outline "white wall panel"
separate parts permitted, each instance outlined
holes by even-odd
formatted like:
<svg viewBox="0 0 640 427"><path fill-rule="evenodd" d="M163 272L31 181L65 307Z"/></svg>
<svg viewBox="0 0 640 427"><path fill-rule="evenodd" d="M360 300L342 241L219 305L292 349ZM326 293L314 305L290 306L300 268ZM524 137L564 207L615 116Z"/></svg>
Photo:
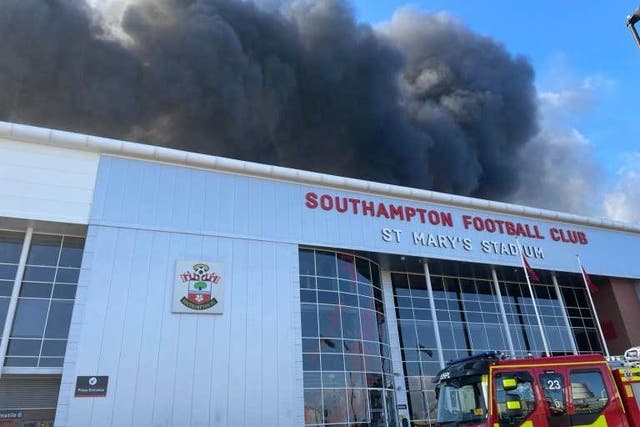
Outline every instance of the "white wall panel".
<svg viewBox="0 0 640 427"><path fill-rule="evenodd" d="M501 265L520 265L519 257L515 253L504 253L482 250L482 241L514 246L515 237L506 233L477 231L471 226L466 228L462 218L466 215L487 219L520 223L539 229L540 238L520 237L521 244L538 249L544 255L529 262L534 268L578 272L576 254L580 255L588 273L640 279L640 266L632 255L640 252L640 234L618 231L455 207L314 187L308 185L242 176L156 163L117 158L106 156L101 163L96 191L96 200L91 221L97 224L194 233L371 251L431 258L458 260ZM422 223L415 218L410 221L322 209L305 207L305 196L308 192L360 199L386 205L393 204L448 213L453 219L453 227ZM412 237L413 233L423 233L425 237L469 239L472 249L466 250L459 241L456 248L417 244ZM552 240L552 229L585 233L588 239L587 244L576 244ZM383 241L381 232L385 227L401 231L401 241Z"/></svg>
<svg viewBox="0 0 640 427"><path fill-rule="evenodd" d="M84 265L79 286L86 286L86 293L78 296L77 307L84 311L81 324L75 323L79 314L75 313L69 343L78 349L67 355L63 376L60 406L56 426L300 426L303 413L297 249L297 245L137 229L116 228L90 225L87 239L88 263ZM221 315L193 314L175 314L170 311L176 260L223 260L225 270L225 312ZM73 398L75 377L80 375L109 375L107 397Z"/></svg>
<svg viewBox="0 0 640 427"><path fill-rule="evenodd" d="M0 138L0 202L0 216L38 220L55 221L87 225L100 154L59 148L37 144L18 142Z"/></svg>

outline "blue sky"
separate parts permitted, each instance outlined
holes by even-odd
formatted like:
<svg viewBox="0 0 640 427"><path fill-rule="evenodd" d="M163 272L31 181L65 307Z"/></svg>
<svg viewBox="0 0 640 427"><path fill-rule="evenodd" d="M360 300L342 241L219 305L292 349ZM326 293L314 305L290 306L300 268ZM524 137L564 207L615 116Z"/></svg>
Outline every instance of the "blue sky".
<svg viewBox="0 0 640 427"><path fill-rule="evenodd" d="M640 52L626 26L626 16L632 13L640 4L630 0L612 0L605 2L552 1L544 0L521 2L498 0L473 1L469 0L435 0L407 3L401 0L351 0L358 20L375 25L390 20L397 8L410 7L426 13L445 12L455 17L475 32L485 35L504 45L511 54L525 56L534 67L545 127L576 136L588 146L587 151L604 176L603 192L618 198L617 205L606 207L612 200L602 200L602 214L616 219L640 222L640 215L632 213L640 208L640 120ZM593 211L580 213L601 214Z"/></svg>

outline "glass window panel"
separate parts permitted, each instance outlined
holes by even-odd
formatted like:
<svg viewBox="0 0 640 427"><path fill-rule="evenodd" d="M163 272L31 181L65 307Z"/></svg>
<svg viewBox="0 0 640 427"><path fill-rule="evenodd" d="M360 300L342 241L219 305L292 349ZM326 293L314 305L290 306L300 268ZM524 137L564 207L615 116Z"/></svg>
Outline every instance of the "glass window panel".
<svg viewBox="0 0 640 427"><path fill-rule="evenodd" d="M303 378L303 382L304 388L321 388L322 386L321 373L318 371L310 371L308 372L304 372Z"/></svg>
<svg viewBox="0 0 640 427"><path fill-rule="evenodd" d="M324 421L326 424L339 423L344 423L348 421L348 411L347 409L348 405L346 397L346 390L342 389L325 389L322 391L324 404L324 412L325 416Z"/></svg>
<svg viewBox="0 0 640 427"><path fill-rule="evenodd" d="M48 298L52 297L51 296L53 285L46 283L38 283L24 282L21 286L20 293L20 297Z"/></svg>
<svg viewBox="0 0 640 427"><path fill-rule="evenodd" d="M24 239L24 233L3 231L0 231L0 263L12 263L17 264L19 261L21 251Z"/></svg>
<svg viewBox="0 0 640 427"><path fill-rule="evenodd" d="M419 321L430 320L431 320L431 313L429 310L415 309L414 308L413 314L414 318Z"/></svg>
<svg viewBox="0 0 640 427"><path fill-rule="evenodd" d="M70 283L77 284L78 282L80 270L72 268L59 268L56 275L56 283Z"/></svg>
<svg viewBox="0 0 640 427"><path fill-rule="evenodd" d="M434 376L441 370L439 362L423 362L421 363L422 371L423 375L428 376Z"/></svg>
<svg viewBox="0 0 640 427"><path fill-rule="evenodd" d="M364 341L363 344L363 353L369 355L380 355L380 344L375 342L370 342Z"/></svg>
<svg viewBox="0 0 640 427"><path fill-rule="evenodd" d="M314 339L304 338L302 341L303 344L302 349L303 347L303 352L319 352L319 341L318 339Z"/></svg>
<svg viewBox="0 0 640 427"><path fill-rule="evenodd" d="M343 341L343 345L345 352L345 353L358 354L362 354L363 352L363 345L361 341L351 340L345 340Z"/></svg>
<svg viewBox="0 0 640 427"><path fill-rule="evenodd" d="M301 289L315 289L316 287L316 281L315 277L300 276L300 285Z"/></svg>
<svg viewBox="0 0 640 427"><path fill-rule="evenodd" d="M23 280L26 281L51 282L53 282L55 277L56 271L56 267L40 267L26 266Z"/></svg>
<svg viewBox="0 0 640 427"><path fill-rule="evenodd" d="M573 290L569 288L561 288L562 294L565 304L566 307L578 307L577 301Z"/></svg>
<svg viewBox="0 0 640 427"><path fill-rule="evenodd" d="M360 389L352 389L347 391L347 399L349 403L349 422L358 422L363 423L368 420L368 406L367 391Z"/></svg>
<svg viewBox="0 0 640 427"><path fill-rule="evenodd" d="M339 283L339 288L341 292L351 293L352 294L357 294L358 290L356 282L345 280L340 280Z"/></svg>
<svg viewBox="0 0 640 427"><path fill-rule="evenodd" d="M455 344L455 348L460 349L464 349L468 348L466 340L465 325L462 323L452 323L452 330Z"/></svg>
<svg viewBox="0 0 640 427"><path fill-rule="evenodd" d="M304 371L316 371L320 370L320 354L316 353L303 353L303 367Z"/></svg>
<svg viewBox="0 0 640 427"><path fill-rule="evenodd" d="M62 236L58 236L34 234L32 239L27 262L28 265L55 266L57 265L61 247Z"/></svg>
<svg viewBox="0 0 640 427"><path fill-rule="evenodd" d="M361 339L361 334L359 314L358 309L349 307L343 307L339 310L341 311L342 325L342 337L349 339Z"/></svg>
<svg viewBox="0 0 640 427"><path fill-rule="evenodd" d="M439 331L441 340L442 348L451 349L455 348L455 342L453 338L452 325L448 322L438 322Z"/></svg>
<svg viewBox="0 0 640 427"><path fill-rule="evenodd" d="M27 338L41 338L43 335L49 302L48 300L32 299L25 299L19 298L11 335L12 337Z"/></svg>
<svg viewBox="0 0 640 427"><path fill-rule="evenodd" d="M321 424L323 421L323 416L322 395L321 390L304 390L304 410L305 424Z"/></svg>
<svg viewBox="0 0 640 427"><path fill-rule="evenodd" d="M16 367L36 367L38 362L38 357L6 357L5 362L5 366Z"/></svg>
<svg viewBox="0 0 640 427"><path fill-rule="evenodd" d="M412 416L414 420L422 420L427 419L426 403L422 392L409 392L409 404Z"/></svg>
<svg viewBox="0 0 640 427"><path fill-rule="evenodd" d="M383 372L382 367L382 361L380 357L376 356L364 356L365 364L365 368L367 372L372 372L379 373Z"/></svg>
<svg viewBox="0 0 640 427"><path fill-rule="evenodd" d="M334 338L321 338L320 341L320 351L330 353L342 353L342 340Z"/></svg>
<svg viewBox="0 0 640 427"><path fill-rule="evenodd" d="M358 293L362 296L373 297L374 294L372 285L365 283L358 283Z"/></svg>
<svg viewBox="0 0 640 427"><path fill-rule="evenodd" d="M415 297L416 298L412 298L412 305L414 308L421 309L430 309L430 306L429 301L427 298L423 298Z"/></svg>
<svg viewBox="0 0 640 427"><path fill-rule="evenodd" d="M345 362L345 366L347 371L364 371L364 364L362 356L358 355L347 354L344 356Z"/></svg>
<svg viewBox="0 0 640 427"><path fill-rule="evenodd" d="M370 282L371 280L370 263L366 260L362 258L356 258L357 281L362 282Z"/></svg>
<svg viewBox="0 0 640 427"><path fill-rule="evenodd" d="M322 390L304 390L304 420L305 424L321 424L323 421L322 396Z"/></svg>
<svg viewBox="0 0 640 427"><path fill-rule="evenodd" d="M401 320L398 323L400 327L400 334L401 346L405 348L417 348L417 342L416 329L413 321Z"/></svg>
<svg viewBox="0 0 640 427"><path fill-rule="evenodd" d="M12 356L39 356L41 344L41 340L37 340L31 339L32 340L22 339L10 339L7 352L7 355Z"/></svg>
<svg viewBox="0 0 640 427"><path fill-rule="evenodd" d="M317 285L318 289L322 290L333 291L337 291L338 289L338 283L336 279L334 278L326 278L318 277L317 280Z"/></svg>
<svg viewBox="0 0 640 427"><path fill-rule="evenodd" d="M338 305L339 300L337 292L322 291L318 291L317 296L319 304L320 303L330 304L334 305Z"/></svg>
<svg viewBox="0 0 640 427"><path fill-rule="evenodd" d="M375 341L379 341L378 332L378 326L376 314L375 312L368 310L360 310L360 313L362 325L362 337L364 340Z"/></svg>
<svg viewBox="0 0 640 427"><path fill-rule="evenodd" d="M347 387L354 387L359 388L366 387L365 375L361 372L351 371L347 371L346 374Z"/></svg>
<svg viewBox="0 0 640 427"><path fill-rule="evenodd" d="M370 263L372 276L371 274L371 276L372 282L374 287L381 288L381 281L380 272L378 267L376 264Z"/></svg>
<svg viewBox="0 0 640 427"><path fill-rule="evenodd" d="M391 273L391 278L394 289L400 295L407 295L402 288L409 288L408 282L408 278L406 274L402 273Z"/></svg>
<svg viewBox="0 0 640 427"><path fill-rule="evenodd" d="M344 279L355 281L356 279L355 260L353 255L343 254L338 254L337 259L338 277Z"/></svg>
<svg viewBox="0 0 640 427"><path fill-rule="evenodd" d="M69 330L72 315L73 305L73 301L57 301L53 300L50 305L45 337L50 338L67 338Z"/></svg>
<svg viewBox="0 0 640 427"><path fill-rule="evenodd" d="M302 304L301 312L302 322L302 337L318 337L318 325L317 310L315 305L307 304Z"/></svg>
<svg viewBox="0 0 640 427"><path fill-rule="evenodd" d="M340 324L340 315L338 306L320 305L318 306L319 320L319 327L320 337L334 337L339 338L341 337Z"/></svg>
<svg viewBox="0 0 640 427"><path fill-rule="evenodd" d="M13 282L8 280L0 280L0 296L11 296L13 287Z"/></svg>
<svg viewBox="0 0 640 427"><path fill-rule="evenodd" d="M342 354L321 353L321 363L323 371L344 371L344 359Z"/></svg>
<svg viewBox="0 0 640 427"><path fill-rule="evenodd" d="M358 306L358 299L357 295L350 294L344 293L340 293L340 302L342 305L356 307Z"/></svg>
<svg viewBox="0 0 640 427"><path fill-rule="evenodd" d="M430 322L416 322L416 328L418 336L417 345L416 347L421 348L434 349L436 348L435 333L433 327L433 323L429 321Z"/></svg>
<svg viewBox="0 0 640 427"><path fill-rule="evenodd" d="M9 298L4 298L0 297L0 337L2 336L2 332L3 332L7 313L10 300Z"/></svg>
<svg viewBox="0 0 640 427"><path fill-rule="evenodd" d="M481 313L477 312L467 312L465 313L466 319L467 321L471 323L481 323L483 322L483 318Z"/></svg>
<svg viewBox="0 0 640 427"><path fill-rule="evenodd" d="M368 297L362 296L360 296L359 299L360 307L372 310L375 310L375 304L373 299Z"/></svg>
<svg viewBox="0 0 640 427"><path fill-rule="evenodd" d="M497 314L487 313L483 313L484 322L487 323L493 323L495 324L500 323L500 319L498 315Z"/></svg>
<svg viewBox="0 0 640 427"><path fill-rule="evenodd" d="M73 267L80 268L82 259L85 240L84 238L64 236L63 245L58 266L63 267Z"/></svg>
<svg viewBox="0 0 640 427"><path fill-rule="evenodd" d="M414 316L413 310L404 308L398 308L396 311L399 319L412 319Z"/></svg>
<svg viewBox="0 0 640 427"><path fill-rule="evenodd" d="M335 253L329 252L320 251L316 251L316 271L318 276L333 277L337 277L336 270L336 257Z"/></svg>
<svg viewBox="0 0 640 427"><path fill-rule="evenodd" d="M317 293L315 290L301 289L300 292L300 301L303 303L316 303L317 301ZM75 285L59 285L56 287L63 286L73 286L75 289Z"/></svg>
<svg viewBox="0 0 640 427"><path fill-rule="evenodd" d="M418 297L428 298L428 293L426 285L426 276L422 275L412 274L408 276L409 278L409 282L412 292L412 296ZM432 281L432 286L435 290L439 283L441 287L441 279L437 279L433 278Z"/></svg>
<svg viewBox="0 0 640 427"><path fill-rule="evenodd" d="M17 265L5 264L0 264L0 279L2 279L12 281L14 280L16 275L17 269Z"/></svg>
<svg viewBox="0 0 640 427"><path fill-rule="evenodd" d="M61 367L63 366L64 358L62 357L41 357L38 366L41 367Z"/></svg>
<svg viewBox="0 0 640 427"><path fill-rule="evenodd" d="M374 387L378 388L383 386L383 375L374 373L367 373L366 376L366 383L368 387Z"/></svg>
<svg viewBox="0 0 640 427"><path fill-rule="evenodd" d="M345 376L345 372L322 372L322 380L323 388L342 388L346 387Z"/></svg>
<svg viewBox="0 0 640 427"><path fill-rule="evenodd" d="M573 405L574 405L576 414L598 413L608 404L608 394L600 372L598 371L589 372L585 371L571 371L570 377L571 381Z"/></svg>
<svg viewBox="0 0 640 427"><path fill-rule="evenodd" d="M299 249L299 275L315 275L315 263L314 252L311 250Z"/></svg>
<svg viewBox="0 0 640 427"><path fill-rule="evenodd" d="M45 339L42 348L42 356L63 356L65 355L67 340L55 340Z"/></svg>

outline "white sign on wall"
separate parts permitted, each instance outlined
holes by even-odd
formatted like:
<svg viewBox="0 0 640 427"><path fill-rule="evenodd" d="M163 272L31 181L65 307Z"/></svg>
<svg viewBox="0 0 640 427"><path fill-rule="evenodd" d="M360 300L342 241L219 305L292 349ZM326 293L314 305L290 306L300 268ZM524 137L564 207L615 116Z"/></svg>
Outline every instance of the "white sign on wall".
<svg viewBox="0 0 640 427"><path fill-rule="evenodd" d="M223 267L223 262L197 261L177 261L174 279L174 288L172 308L172 312L176 313L219 314L223 313L224 278Z"/></svg>

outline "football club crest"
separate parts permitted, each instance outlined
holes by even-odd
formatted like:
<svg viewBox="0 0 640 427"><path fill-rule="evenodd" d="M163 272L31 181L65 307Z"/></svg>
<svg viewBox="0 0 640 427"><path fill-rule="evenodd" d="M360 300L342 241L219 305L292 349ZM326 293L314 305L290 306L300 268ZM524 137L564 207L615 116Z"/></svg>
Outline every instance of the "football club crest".
<svg viewBox="0 0 640 427"><path fill-rule="evenodd" d="M173 312L182 313L201 313L222 314L223 282L223 264L219 262L205 262L199 261L195 262L183 261L176 262L176 274L174 288Z"/></svg>

